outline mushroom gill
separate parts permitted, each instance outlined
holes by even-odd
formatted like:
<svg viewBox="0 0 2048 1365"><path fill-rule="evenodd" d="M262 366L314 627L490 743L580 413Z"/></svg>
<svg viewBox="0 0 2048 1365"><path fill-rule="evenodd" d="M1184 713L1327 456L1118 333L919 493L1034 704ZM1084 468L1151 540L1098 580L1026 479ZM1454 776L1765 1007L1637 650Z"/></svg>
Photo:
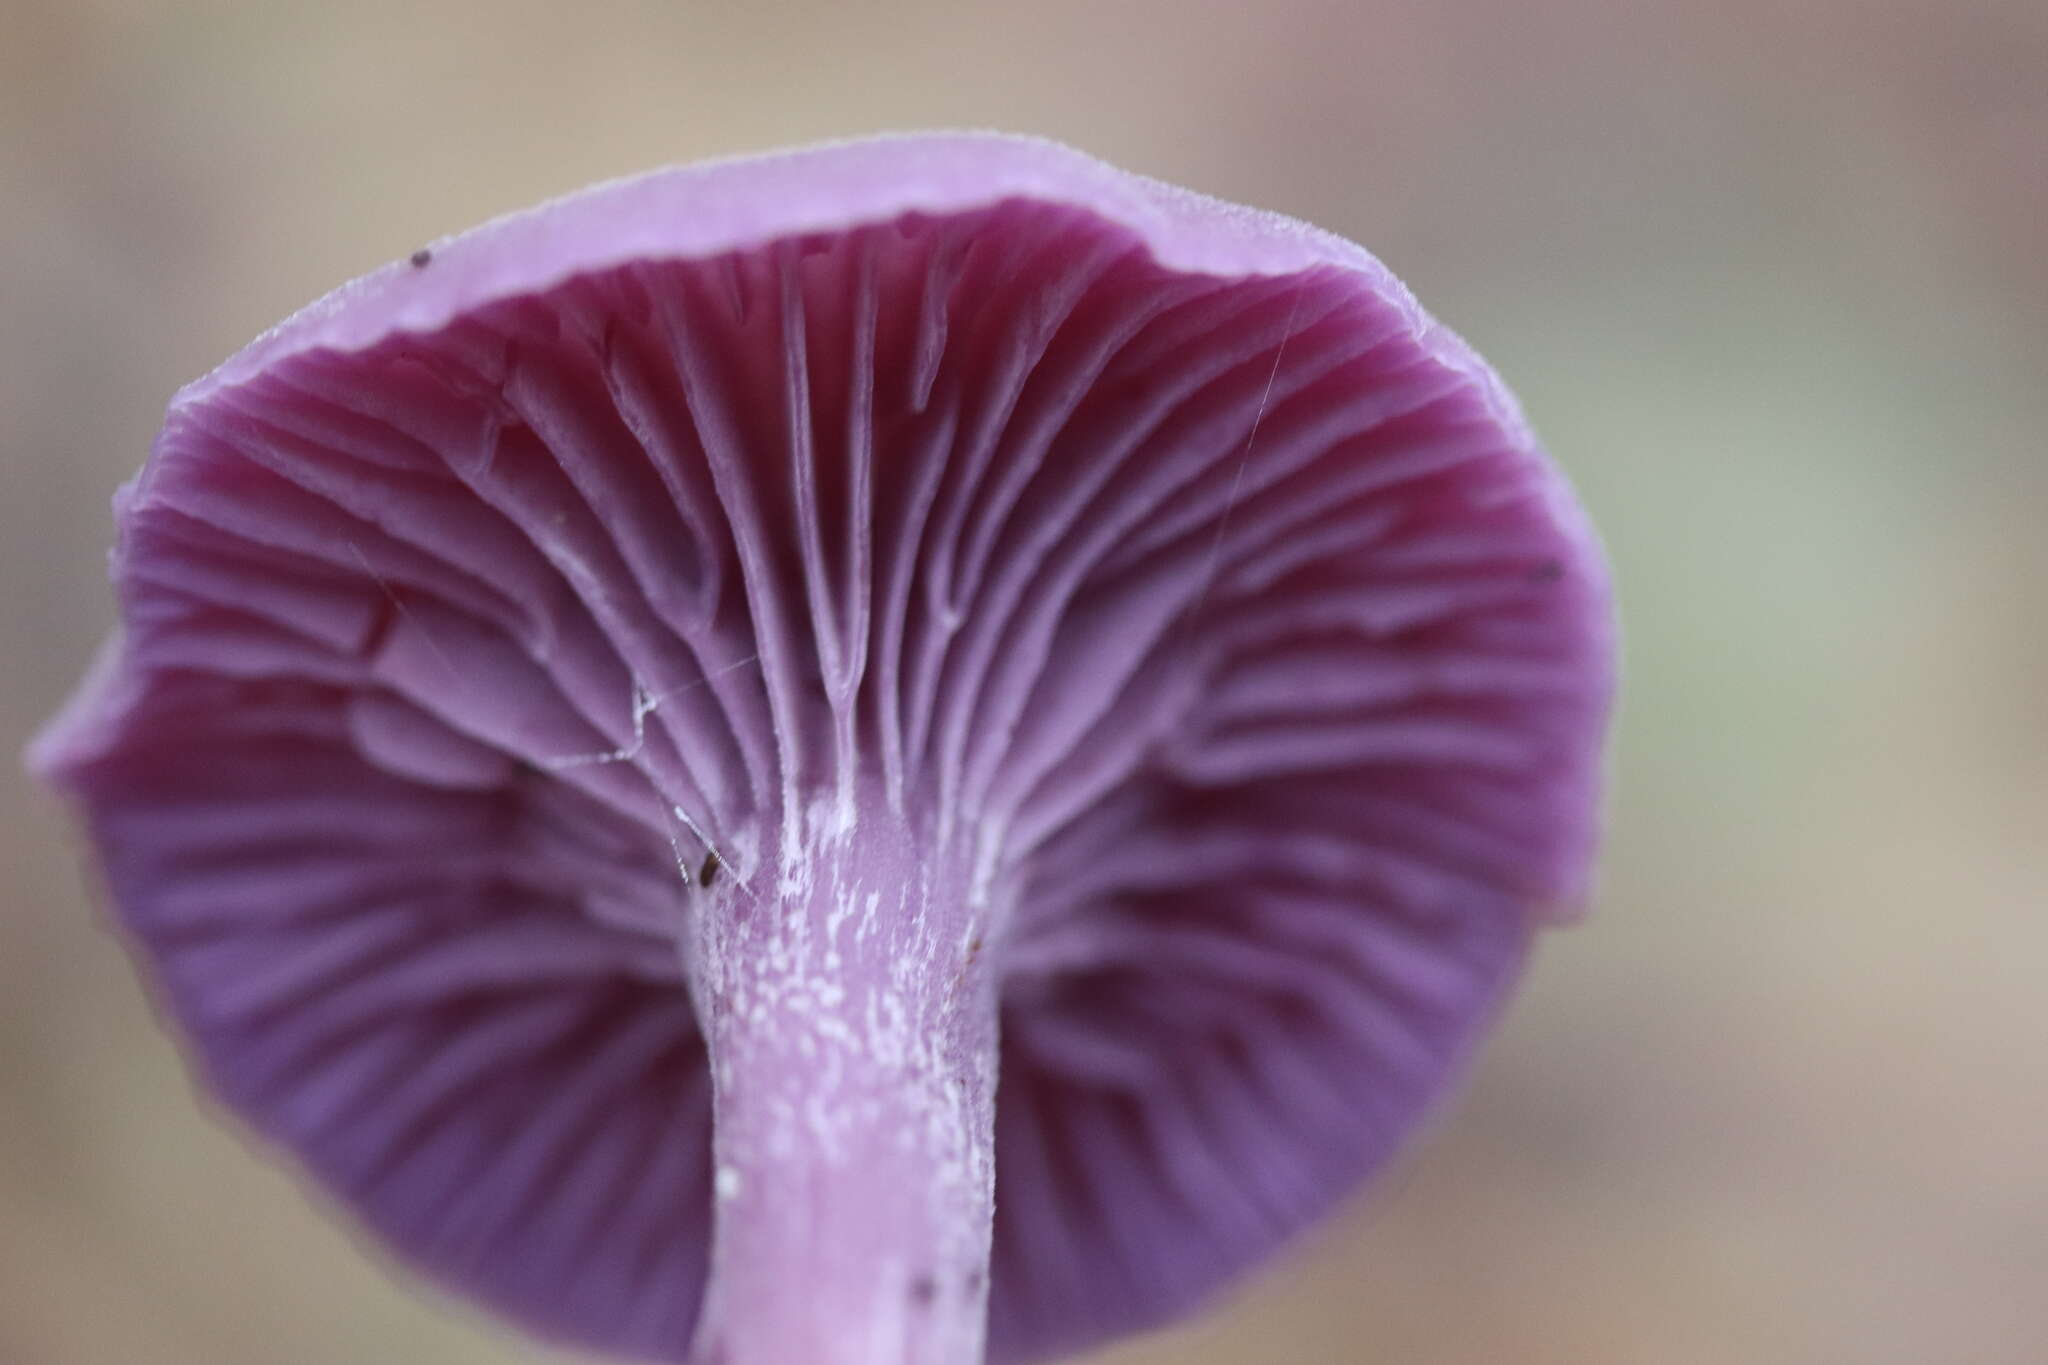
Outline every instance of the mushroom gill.
<svg viewBox="0 0 2048 1365"><path fill-rule="evenodd" d="M438 244L311 307L181 394L118 513L123 632L36 754L88 820L121 919L214 1088L418 1268L551 1336L636 1357L711 1365L958 1365L1041 1357L1171 1318L1252 1265L1372 1174L1452 1081L1545 919L1579 898L1591 852L1612 640L1604 568L1584 520L1495 377L1361 250L1293 223L1172 191L1035 140L971 136L880 140L620 181Z"/></svg>

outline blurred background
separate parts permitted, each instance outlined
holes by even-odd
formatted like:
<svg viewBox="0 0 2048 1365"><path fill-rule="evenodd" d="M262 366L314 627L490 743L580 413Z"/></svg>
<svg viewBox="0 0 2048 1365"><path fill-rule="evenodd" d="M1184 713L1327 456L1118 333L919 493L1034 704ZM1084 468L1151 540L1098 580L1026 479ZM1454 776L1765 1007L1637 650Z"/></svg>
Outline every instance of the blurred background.
<svg viewBox="0 0 2048 1365"><path fill-rule="evenodd" d="M1549 942L1458 1105L1391 1179L1204 1320L1102 1356L1100 1365L1994 1362L2048 1361L2048 248L2048 7L2035 0L1379 3L1373 0L713 3L0 1L0 748L14 751L66 693L109 621L107 496L141 459L169 393L303 301L430 238L591 180L679 160L897 127L994 126L1048 134L1161 178L1296 214L1369 244L1508 376L1605 531L1624 600L1627 651L1604 886L1592 919ZM88 894L78 844L48 798L10 773L0 785L0 1365L459 1365L551 1359L390 1273L198 1102Z"/></svg>

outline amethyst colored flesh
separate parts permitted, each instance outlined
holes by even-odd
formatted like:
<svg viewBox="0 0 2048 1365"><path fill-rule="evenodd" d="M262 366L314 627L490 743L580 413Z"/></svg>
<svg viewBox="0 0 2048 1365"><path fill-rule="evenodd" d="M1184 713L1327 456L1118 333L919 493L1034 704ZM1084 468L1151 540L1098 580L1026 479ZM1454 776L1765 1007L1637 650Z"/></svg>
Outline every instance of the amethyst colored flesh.
<svg viewBox="0 0 2048 1365"><path fill-rule="evenodd" d="M1037 141L971 135L887 140L648 175L501 220L344 287L177 396L147 466L117 501L123 631L35 754L89 821L120 916L215 1089L417 1267L552 1337L636 1358L732 1365L960 1365L1047 1356L1175 1317L1262 1258L1378 1169L1447 1087L1515 976L1533 932L1582 896L1592 845L1612 639L1603 564L1573 500L1494 376L1360 249L1289 221L1188 196Z"/></svg>

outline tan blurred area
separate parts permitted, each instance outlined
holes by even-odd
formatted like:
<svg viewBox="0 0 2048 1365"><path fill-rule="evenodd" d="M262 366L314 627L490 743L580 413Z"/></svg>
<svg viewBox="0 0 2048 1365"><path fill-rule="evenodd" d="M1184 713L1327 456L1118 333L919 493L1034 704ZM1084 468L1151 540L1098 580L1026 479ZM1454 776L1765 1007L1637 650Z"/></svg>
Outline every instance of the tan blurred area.
<svg viewBox="0 0 2048 1365"><path fill-rule="evenodd" d="M141 459L169 393L303 301L428 239L592 180L678 160L890 128L989 126L1048 134L1158 177L1297 214L1367 243L1504 371L1604 528L1625 606L1625 674L1602 893L1585 924L1550 939L1463 1095L1392 1178L1205 1319L1103 1355L1103 1365L1624 1365L2035 1365L2048 1359L2048 140L2048 5L1989 0L1445 3L1441 0L968 4L902 0L368 3L0 0L0 739L17 748L66 693L109 621L107 496ZM88 893L79 846L53 803L18 773L0 784L0 1365L457 1365L555 1359L388 1270L200 1102Z"/></svg>

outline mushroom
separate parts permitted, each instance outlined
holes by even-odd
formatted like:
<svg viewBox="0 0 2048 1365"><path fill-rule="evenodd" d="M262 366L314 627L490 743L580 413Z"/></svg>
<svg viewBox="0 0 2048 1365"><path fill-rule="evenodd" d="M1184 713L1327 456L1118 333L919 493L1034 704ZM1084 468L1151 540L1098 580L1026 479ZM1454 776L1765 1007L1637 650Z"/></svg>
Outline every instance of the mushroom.
<svg viewBox="0 0 2048 1365"><path fill-rule="evenodd" d="M1362 249L1301 224L1132 177L1057 144L993 134L879 138L608 183L432 245L307 307L175 397L146 466L116 499L121 631L32 755L88 823L120 921L211 1089L417 1269L552 1338L630 1357L711 1365L948 1365L1045 1357L1173 1318L1254 1265L1376 1171L1453 1081L1543 926L1581 901L1593 842L1612 643L1606 573L1586 521L1495 375Z"/></svg>

